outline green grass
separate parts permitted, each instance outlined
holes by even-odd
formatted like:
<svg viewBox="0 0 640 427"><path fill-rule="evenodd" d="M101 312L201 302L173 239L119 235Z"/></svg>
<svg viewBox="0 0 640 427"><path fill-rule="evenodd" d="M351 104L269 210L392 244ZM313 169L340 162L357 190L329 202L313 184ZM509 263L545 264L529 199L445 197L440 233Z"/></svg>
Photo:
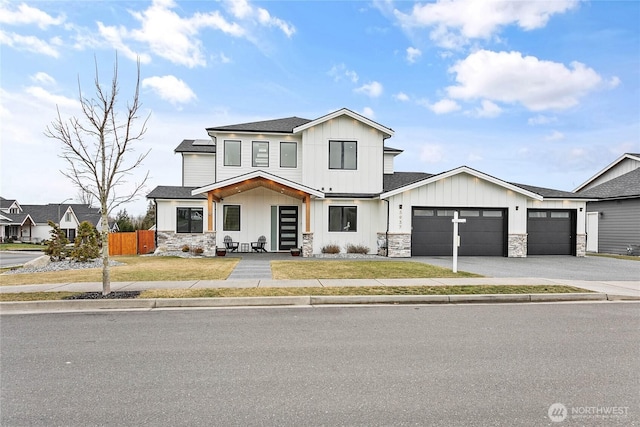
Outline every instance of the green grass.
<svg viewBox="0 0 640 427"><path fill-rule="evenodd" d="M47 246L35 244L21 243L0 243L0 251L43 251Z"/></svg>
<svg viewBox="0 0 640 427"><path fill-rule="evenodd" d="M554 285L466 285L464 286L394 286L386 287L382 286L360 287L315 287L267 288L223 288L152 290L143 291L138 298L144 299L167 298L199 298L252 297L291 296L337 296L372 295L467 295L490 294L525 294L558 293L578 293L591 292L570 286ZM19 301L60 300L70 296L80 294L77 292L38 292L34 293L0 293L0 301Z"/></svg>

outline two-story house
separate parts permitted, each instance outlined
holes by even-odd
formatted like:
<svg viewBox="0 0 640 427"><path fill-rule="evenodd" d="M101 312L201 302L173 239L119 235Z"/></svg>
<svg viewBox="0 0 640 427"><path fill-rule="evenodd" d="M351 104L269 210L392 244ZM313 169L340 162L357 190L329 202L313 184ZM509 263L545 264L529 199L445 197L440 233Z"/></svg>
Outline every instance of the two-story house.
<svg viewBox="0 0 640 427"><path fill-rule="evenodd" d="M147 197L156 203L157 245L176 250L183 245L198 246L210 252L216 247L224 247L225 236L246 249L261 236L266 236L268 251L283 251L301 247L304 256L319 254L325 245L365 245L375 254L397 257L428 255L451 255L453 246L453 216L456 211L466 222L460 226L460 254L523 257L529 254L569 254L583 256L585 252L585 214L586 198L574 193L510 183L464 166L435 175L422 172L395 172L393 159L403 151L384 145L394 135L393 130L347 109L342 109L313 120L296 117L208 128L209 140L184 140L174 151L182 155L182 186L157 186Z"/></svg>

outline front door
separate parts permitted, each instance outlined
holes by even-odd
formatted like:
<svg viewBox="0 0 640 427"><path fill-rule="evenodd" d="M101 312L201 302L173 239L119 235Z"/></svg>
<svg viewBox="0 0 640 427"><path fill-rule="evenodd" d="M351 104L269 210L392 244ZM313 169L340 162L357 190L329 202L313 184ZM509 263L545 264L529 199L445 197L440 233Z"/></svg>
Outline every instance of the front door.
<svg viewBox="0 0 640 427"><path fill-rule="evenodd" d="M298 247L298 206L279 206L279 221L278 232L279 250L287 250Z"/></svg>

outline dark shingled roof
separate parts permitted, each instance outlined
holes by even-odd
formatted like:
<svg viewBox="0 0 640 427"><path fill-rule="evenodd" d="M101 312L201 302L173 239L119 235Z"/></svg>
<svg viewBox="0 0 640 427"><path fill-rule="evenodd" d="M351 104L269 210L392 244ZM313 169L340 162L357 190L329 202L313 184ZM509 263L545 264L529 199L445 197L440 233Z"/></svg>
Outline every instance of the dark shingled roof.
<svg viewBox="0 0 640 427"><path fill-rule="evenodd" d="M35 223L46 223L50 220L58 223L58 212L60 213L60 217L64 214L69 206L72 208L75 215L80 222L87 221L95 226L99 223L101 216L99 208L93 208L85 204L65 204L60 205L56 204L38 205L21 205L22 210L23 210L21 214L13 214L12 217L17 217L22 216L23 219L27 215L29 215Z"/></svg>
<svg viewBox="0 0 640 427"><path fill-rule="evenodd" d="M191 195L192 190L200 187L192 187L170 186L158 186L150 192L146 197L149 199L208 199L205 195L200 194L196 195Z"/></svg>
<svg viewBox="0 0 640 427"><path fill-rule="evenodd" d="M180 145L173 151L177 153L181 152L204 153L216 153L216 146L212 141L208 144L196 143L200 140L196 140L184 139L180 144Z"/></svg>
<svg viewBox="0 0 640 427"><path fill-rule="evenodd" d="M391 147L385 146L383 147L383 151L398 152L400 153L404 151L403 150Z"/></svg>
<svg viewBox="0 0 640 427"><path fill-rule="evenodd" d="M579 194L587 197L611 199L612 198L619 198L636 197L640 196L640 167L634 170L605 182L589 189L580 192Z"/></svg>
<svg viewBox="0 0 640 427"><path fill-rule="evenodd" d="M399 188L433 176L435 175L427 173L421 172L395 172L392 174L384 174L383 179L383 192L391 191Z"/></svg>
<svg viewBox="0 0 640 427"><path fill-rule="evenodd" d="M267 133L293 133L293 129L300 126L313 121L308 119L293 117L262 121L224 126L207 128L206 131L233 132L244 132Z"/></svg>
<svg viewBox="0 0 640 427"><path fill-rule="evenodd" d="M516 183L509 183L513 185L542 196L545 198L577 199L586 199L590 197L581 194L567 191L551 189L547 188L528 185Z"/></svg>

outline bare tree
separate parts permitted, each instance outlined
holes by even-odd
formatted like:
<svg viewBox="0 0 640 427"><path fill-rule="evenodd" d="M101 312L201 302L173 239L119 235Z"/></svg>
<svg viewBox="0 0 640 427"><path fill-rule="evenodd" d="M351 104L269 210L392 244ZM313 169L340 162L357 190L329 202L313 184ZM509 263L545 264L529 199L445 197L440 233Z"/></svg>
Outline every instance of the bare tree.
<svg viewBox="0 0 640 427"><path fill-rule="evenodd" d="M146 131L146 125L150 115L145 116L140 126L135 126L141 106L139 99L140 73L140 62L137 63L137 76L132 100L124 106L119 106L118 60L116 56L111 84L106 90L100 85L97 61L94 83L96 92L95 97L90 99L83 96L80 83L78 82L79 98L82 114L80 118L72 117L63 120L58 107L57 117L45 131L45 135L62 142L62 152L61 157L67 161L68 169L61 172L68 178L84 193L90 194L100 203L101 217L101 235L103 267L102 271L103 295L110 294L109 246L108 241L108 214L120 205L134 200L143 189L148 178L148 171L140 183L135 183L121 194L117 192L127 181L126 179L134 169L140 166L150 151L136 156L132 161L127 157L133 153L133 144L141 140ZM124 113L122 118L117 116Z"/></svg>

